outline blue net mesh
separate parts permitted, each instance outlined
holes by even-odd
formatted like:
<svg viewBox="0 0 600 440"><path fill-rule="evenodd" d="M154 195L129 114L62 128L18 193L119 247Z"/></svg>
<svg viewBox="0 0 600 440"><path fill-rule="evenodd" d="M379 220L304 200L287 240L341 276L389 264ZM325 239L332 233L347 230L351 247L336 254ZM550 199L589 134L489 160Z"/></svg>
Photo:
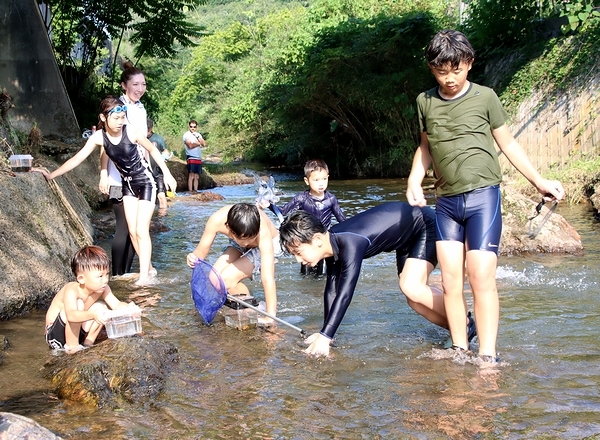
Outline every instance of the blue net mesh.
<svg viewBox="0 0 600 440"><path fill-rule="evenodd" d="M206 323L207 324L211 323L219 310L225 302L227 297L227 291L224 283L221 277L210 264L203 260L197 260L192 273L191 284L192 297L196 308Z"/></svg>

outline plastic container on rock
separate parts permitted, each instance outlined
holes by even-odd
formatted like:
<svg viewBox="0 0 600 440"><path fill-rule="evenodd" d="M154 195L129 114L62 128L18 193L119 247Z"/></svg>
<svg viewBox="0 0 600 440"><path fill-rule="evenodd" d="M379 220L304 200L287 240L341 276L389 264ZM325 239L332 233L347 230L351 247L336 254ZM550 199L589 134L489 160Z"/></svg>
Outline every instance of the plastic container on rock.
<svg viewBox="0 0 600 440"><path fill-rule="evenodd" d="M11 155L9 158L11 168L13 172L26 172L30 170L32 166L32 162L33 158L31 155Z"/></svg>
<svg viewBox="0 0 600 440"><path fill-rule="evenodd" d="M107 318L105 326L108 337L112 339L137 334L142 332L141 315L141 309L137 306L129 306L129 307L113 310L109 310L105 313L105 317Z"/></svg>

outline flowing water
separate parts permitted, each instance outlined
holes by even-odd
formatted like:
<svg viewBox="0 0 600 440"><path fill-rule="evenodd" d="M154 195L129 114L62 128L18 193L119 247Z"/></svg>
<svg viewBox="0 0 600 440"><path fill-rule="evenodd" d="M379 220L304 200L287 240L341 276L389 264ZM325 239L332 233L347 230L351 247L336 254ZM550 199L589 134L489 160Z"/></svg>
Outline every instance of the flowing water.
<svg viewBox="0 0 600 440"><path fill-rule="evenodd" d="M114 293L123 300L134 300L144 308L143 331L176 344L181 358L172 371L161 398L154 402L124 407L116 410L88 408L55 399L49 382L41 377L40 369L49 353L43 338L43 311L0 324L0 332L13 343L0 366L0 410L26 415L67 439L320 439L573 438L600 436L600 352L599 348L600 322L598 225L586 206L561 206L559 212L580 232L586 250L584 256L559 256L501 257L496 277L501 297L501 319L498 350L502 365L494 370L482 369L472 357L452 357L440 347L447 334L410 310L397 286L393 252L366 260L354 298L337 335L331 358L314 359L302 353L305 346L299 333L282 326L270 331L259 329L239 331L218 320L210 327L203 324L191 301L189 283L191 273L185 262L186 254L196 246L208 216L222 205L254 199L254 185L215 188L226 200L202 204L183 194L171 203L165 221L171 230L155 235L153 260L159 273L159 285L137 289L129 279L111 280ZM300 275L298 263L286 256L277 263L278 315L310 333L320 330L324 280ZM382 202L403 199L405 181L399 180L330 181L330 187L348 216ZM301 180L277 182L284 201L303 188ZM247 283L256 297L262 299L260 279ZM226 239L219 237L208 259L214 261Z"/></svg>

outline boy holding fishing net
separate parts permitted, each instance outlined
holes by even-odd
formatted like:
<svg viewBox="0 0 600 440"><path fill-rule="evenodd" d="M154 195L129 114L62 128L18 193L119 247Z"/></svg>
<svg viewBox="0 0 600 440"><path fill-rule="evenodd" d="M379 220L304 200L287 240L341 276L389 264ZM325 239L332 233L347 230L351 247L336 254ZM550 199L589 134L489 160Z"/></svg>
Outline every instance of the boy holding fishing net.
<svg viewBox="0 0 600 440"><path fill-rule="evenodd" d="M221 276L230 295L241 296L250 294L247 286L241 282L245 279L252 279L254 273L260 273L261 279L263 285L267 312L272 315L276 315L277 297L274 271L275 257L281 254L281 248L279 242L279 232L268 216L254 205L246 203L225 206L211 215L207 222L200 241L195 250L187 255L187 265L193 268L199 258L204 260L207 256L218 232L225 235L229 238L229 243L224 252L214 264L214 268ZM266 318L263 324L268 323L270 319Z"/></svg>

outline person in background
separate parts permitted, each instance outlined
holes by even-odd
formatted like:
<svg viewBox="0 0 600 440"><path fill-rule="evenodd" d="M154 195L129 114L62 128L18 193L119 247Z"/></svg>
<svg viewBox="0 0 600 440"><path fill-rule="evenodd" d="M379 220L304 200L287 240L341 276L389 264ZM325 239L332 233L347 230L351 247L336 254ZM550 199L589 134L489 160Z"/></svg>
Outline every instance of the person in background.
<svg viewBox="0 0 600 440"><path fill-rule="evenodd" d="M448 328L442 290L428 285L428 278L437 263L435 248L435 214L431 208L413 207L403 201L382 204L362 212L341 223L334 225L328 231L316 216L301 210L294 212L280 225L280 240L283 248L296 257L297 262L313 266L325 257L327 266L327 278L324 294L324 323L321 331L310 336L306 341L309 345L305 352L317 356L327 356L334 336L352 300L364 260L384 252L395 251L399 285L410 306L429 321L444 328Z"/></svg>
<svg viewBox="0 0 600 440"><path fill-rule="evenodd" d="M421 131L420 142L413 159L412 167L407 183L407 201L414 206L426 206L426 201L421 184L429 166L433 163L436 179L437 253L441 269L445 308L448 319L453 349L463 351L469 350L466 321L467 311L463 288L466 275L472 290L479 345L479 356L485 364L497 364L496 346L499 323L499 298L496 283L496 271L502 226L500 182L502 178L495 142L513 166L543 195L544 200L560 200L565 196L561 182L544 179L534 168L523 149L511 134L507 125L508 115L493 90L468 81L467 77L475 57L474 50L465 35L455 30L445 30L436 34L426 48L425 55L430 70L439 85L417 96L418 117Z"/></svg>
<svg viewBox="0 0 600 440"><path fill-rule="evenodd" d="M167 210L167 200L165 192L164 180L162 172L160 168L151 156L150 161L151 168L156 180L157 190L157 196L159 211L163 213ZM161 156L164 160L165 154L163 153L168 152L164 138L160 135L153 132L153 128L154 124L152 120L148 118L147 121L148 130L147 135L148 140L154 144L161 154Z"/></svg>
<svg viewBox="0 0 600 440"><path fill-rule="evenodd" d="M104 250L97 246L86 246L78 251L72 259L71 268L77 280L68 283L60 289L53 299L46 314L45 335L46 341L51 349L63 349L68 353L73 353L93 345L105 322L104 313L109 309L119 309L129 307L127 303L120 301L115 297L108 285L109 275L109 261L108 256Z"/></svg>
<svg viewBox="0 0 600 440"><path fill-rule="evenodd" d="M186 150L186 154L188 173L188 191L193 192L198 191L199 181L199 177L202 172L202 168L201 149L206 147L206 143L201 134L197 132L197 122L194 120L190 120L188 125L189 129L183 136L183 142Z"/></svg>
<svg viewBox="0 0 600 440"><path fill-rule="evenodd" d="M319 219L326 229L330 228L333 215L339 223L347 219L339 205L337 198L327 190L328 184L329 172L327 164L322 160L309 160L305 163L304 170L304 182L310 188L294 196L292 200L285 204L280 210L284 216L296 210L302 210L314 215ZM305 275L310 273L322 276L324 267L324 261L321 261L313 268L301 264L301 273Z"/></svg>

